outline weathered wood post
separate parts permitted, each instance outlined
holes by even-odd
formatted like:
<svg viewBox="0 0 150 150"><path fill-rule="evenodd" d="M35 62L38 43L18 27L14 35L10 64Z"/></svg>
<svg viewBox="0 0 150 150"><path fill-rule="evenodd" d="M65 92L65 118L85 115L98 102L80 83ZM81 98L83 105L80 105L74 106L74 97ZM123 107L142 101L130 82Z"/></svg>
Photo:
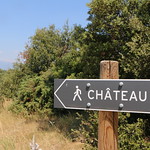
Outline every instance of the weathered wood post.
<svg viewBox="0 0 150 150"><path fill-rule="evenodd" d="M99 114L99 119L98 136L98 150L117 150L118 148L118 113L116 112L112 112L100 111ZM101 61L100 64L100 79L117 79L119 78L118 63L117 61L111 61L107 60L109 61Z"/></svg>

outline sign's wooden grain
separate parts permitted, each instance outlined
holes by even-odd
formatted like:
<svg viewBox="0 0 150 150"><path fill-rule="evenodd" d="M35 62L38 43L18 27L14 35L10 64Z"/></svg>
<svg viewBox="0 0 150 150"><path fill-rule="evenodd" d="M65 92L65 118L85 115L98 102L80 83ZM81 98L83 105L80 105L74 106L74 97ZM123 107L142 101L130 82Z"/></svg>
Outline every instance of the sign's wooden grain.
<svg viewBox="0 0 150 150"><path fill-rule="evenodd" d="M118 143L118 113L114 112L99 111L99 122L98 139L98 150L117 150L118 146L117 141ZM100 78L103 79L117 79L119 78L118 67L118 62L116 61L102 61L100 64Z"/></svg>

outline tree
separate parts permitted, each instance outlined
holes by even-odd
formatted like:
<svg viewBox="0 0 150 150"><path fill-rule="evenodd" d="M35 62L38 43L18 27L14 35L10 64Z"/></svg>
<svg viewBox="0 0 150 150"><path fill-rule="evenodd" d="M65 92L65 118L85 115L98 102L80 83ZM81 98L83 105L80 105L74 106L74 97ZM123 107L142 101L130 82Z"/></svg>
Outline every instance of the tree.
<svg viewBox="0 0 150 150"><path fill-rule="evenodd" d="M92 22L87 26L88 31L91 35L92 39L91 37L89 44L89 51L97 52L100 59L107 59L118 60L121 65L121 76L125 78L138 78L138 75L141 74L140 77L143 78L150 75L148 73L145 77L145 72L143 75L143 64L138 61L140 55L142 55L140 59L145 65L144 66L145 70L147 65L149 70L149 61L148 61L150 49L149 50L150 45L149 44L150 34L149 30L150 24L150 16L149 12L150 2L146 0L139 0L141 1L134 0L130 0L126 1L122 0L113 0L109 1L105 0L93 0L88 6L90 7L89 16L88 20ZM138 65L139 69L136 71ZM84 53L89 53L88 51Z"/></svg>
<svg viewBox="0 0 150 150"><path fill-rule="evenodd" d="M24 61L25 66L31 71L34 73L40 73L41 71L45 71L49 68L51 63L56 60L56 52L60 46L61 40L60 36L60 32L57 30L56 30L54 25L53 25L48 28L38 29L36 32L34 36L29 39L31 39L30 43L26 46L26 51L21 54L21 56Z"/></svg>
<svg viewBox="0 0 150 150"><path fill-rule="evenodd" d="M16 98L18 100L16 105L21 106L26 109L29 113L36 112L50 112L54 112L53 105L53 100L54 78L75 78L76 76L80 77L81 68L80 63L80 52L78 49L78 43L75 39L77 35L75 34L75 30L70 30L67 24L63 28L63 30L56 30L54 26L50 26L49 28L38 29L35 34L31 39L30 43L26 46L26 50L20 55L20 60L15 65L16 70L21 71L24 75L20 83L19 82L19 87L17 91L18 94ZM16 111L14 107L14 111Z"/></svg>
<svg viewBox="0 0 150 150"><path fill-rule="evenodd" d="M99 78L99 69L98 65L101 60L118 60L120 64L120 78L149 78L150 76L149 66L150 66L149 58L150 52L150 15L149 11L150 7L150 1L146 0L93 0L88 5L90 9L89 12L89 17L88 19L90 22L82 33L80 38L81 38L83 48L81 54L81 61L83 65L83 71L82 76L88 78ZM144 127L146 124L141 120L137 118L142 116L135 117L134 115L129 116L125 116L121 115L119 122L126 123L118 128L121 135L125 135L119 140L121 149L129 149L130 146L133 149L138 149L140 148L145 149L149 148L149 143L145 139ZM84 130L82 134L86 137L87 128L93 129L89 123L87 119L79 126ZM93 141L93 136L88 136L86 141ZM96 139L94 139L94 142L90 143L91 145L95 146ZM140 128L138 130L134 130L137 126ZM135 133L131 134L133 130ZM96 120L92 121L96 123ZM135 120L130 122L129 120ZM149 122L147 126L149 128ZM134 136L128 136L132 134ZM136 139L138 141L135 143ZM149 117L147 114L147 118Z"/></svg>

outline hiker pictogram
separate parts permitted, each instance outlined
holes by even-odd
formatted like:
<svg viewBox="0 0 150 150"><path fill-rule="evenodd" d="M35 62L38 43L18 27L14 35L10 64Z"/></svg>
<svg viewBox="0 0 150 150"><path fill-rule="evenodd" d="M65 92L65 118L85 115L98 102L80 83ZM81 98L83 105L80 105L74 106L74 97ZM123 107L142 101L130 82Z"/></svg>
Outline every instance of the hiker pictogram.
<svg viewBox="0 0 150 150"><path fill-rule="evenodd" d="M81 102L82 100L80 96L82 94L80 88L79 90L79 86L76 86L76 91L74 92L74 96L73 101L75 101L78 96L78 98Z"/></svg>

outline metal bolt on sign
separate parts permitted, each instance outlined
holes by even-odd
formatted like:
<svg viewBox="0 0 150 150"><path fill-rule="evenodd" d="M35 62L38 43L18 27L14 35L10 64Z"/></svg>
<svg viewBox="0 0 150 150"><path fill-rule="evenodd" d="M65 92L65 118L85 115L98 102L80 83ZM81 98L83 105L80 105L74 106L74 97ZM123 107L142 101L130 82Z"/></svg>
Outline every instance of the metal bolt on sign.
<svg viewBox="0 0 150 150"><path fill-rule="evenodd" d="M122 104L123 103L119 104L119 108L121 109L125 106Z"/></svg>
<svg viewBox="0 0 150 150"><path fill-rule="evenodd" d="M87 103L87 104L88 109L91 105L91 103Z"/></svg>
<svg viewBox="0 0 150 150"><path fill-rule="evenodd" d="M121 82L120 81L119 86L123 86L124 84L125 83Z"/></svg>
<svg viewBox="0 0 150 150"><path fill-rule="evenodd" d="M90 82L89 84L88 82L86 86L89 88L91 86Z"/></svg>

